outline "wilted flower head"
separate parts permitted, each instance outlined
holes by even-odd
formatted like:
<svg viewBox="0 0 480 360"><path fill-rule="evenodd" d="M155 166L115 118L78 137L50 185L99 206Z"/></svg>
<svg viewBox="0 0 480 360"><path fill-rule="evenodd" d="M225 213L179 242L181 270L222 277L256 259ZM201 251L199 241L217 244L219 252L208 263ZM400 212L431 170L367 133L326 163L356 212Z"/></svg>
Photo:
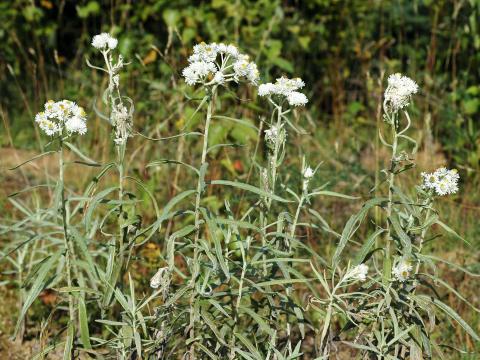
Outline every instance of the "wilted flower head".
<svg viewBox="0 0 480 360"><path fill-rule="evenodd" d="M154 289L160 288L162 291L162 295L164 299L164 301L167 297L169 292L170 278L170 272L168 267L161 267L150 280L150 286Z"/></svg>
<svg viewBox="0 0 480 360"><path fill-rule="evenodd" d="M112 126L114 126L115 132L115 136L114 141L116 145L120 145L125 144L128 138L131 137L133 124L133 108L128 109L123 103L119 104L113 104L112 109L111 116Z"/></svg>
<svg viewBox="0 0 480 360"><path fill-rule="evenodd" d="M305 168L303 174L304 178L309 179L313 177L314 173L313 169L309 166Z"/></svg>
<svg viewBox="0 0 480 360"><path fill-rule="evenodd" d="M267 143L275 144L279 133L279 130L277 126L273 126L269 129L265 130L265 139Z"/></svg>
<svg viewBox="0 0 480 360"><path fill-rule="evenodd" d="M259 74L256 64L250 61L248 55L240 54L237 48L233 45L228 45L221 43L215 43L207 44L203 42L194 46L193 53L188 60L190 64L184 69L182 73L185 78L188 85L194 85L198 83L202 83L206 85L222 85L230 81L239 82L243 77L255 86L258 82Z"/></svg>
<svg viewBox="0 0 480 360"><path fill-rule="evenodd" d="M405 76L403 76L399 73L389 75L388 81L388 85L384 95L385 102L390 109L395 112L409 105L410 100L412 95L418 92L418 86L415 81Z"/></svg>
<svg viewBox="0 0 480 360"><path fill-rule="evenodd" d="M113 49L117 48L118 41L117 39L113 37L108 33L102 33L94 36L92 40L92 46L100 50Z"/></svg>
<svg viewBox="0 0 480 360"><path fill-rule="evenodd" d="M352 279L355 280L365 281L368 273L368 266L365 264L359 264L348 271L345 275L344 280Z"/></svg>
<svg viewBox="0 0 480 360"><path fill-rule="evenodd" d="M432 173L422 173L421 175L423 178L423 183L422 187L425 189L432 190L438 195L441 196L449 194L454 194L458 191L458 187L459 175L456 169L449 170L443 167L438 169Z"/></svg>
<svg viewBox="0 0 480 360"><path fill-rule="evenodd" d="M278 96L285 97L291 106L304 106L308 101L307 97L302 93L296 90L303 88L305 84L300 78L290 79L282 77L277 79L275 83L270 83L260 84L258 92L259 96Z"/></svg>
<svg viewBox="0 0 480 360"><path fill-rule="evenodd" d="M405 282L409 277L412 270L412 266L409 262L405 260L402 260L397 263L397 265L393 268L392 273L396 279L397 280L401 282Z"/></svg>
<svg viewBox="0 0 480 360"><path fill-rule="evenodd" d="M311 180L314 174L314 170L309 166L307 166L303 169L302 173L303 177L303 184L302 182L303 191L306 192L308 191L308 188Z"/></svg>
<svg viewBox="0 0 480 360"><path fill-rule="evenodd" d="M57 134L59 135L63 133L64 129L66 130L68 135L76 133L82 135L87 132L86 119L86 114L83 108L69 100L64 100L56 102L52 100L50 100L45 103L43 112L39 112L35 117L35 121L39 126L47 135L52 136Z"/></svg>

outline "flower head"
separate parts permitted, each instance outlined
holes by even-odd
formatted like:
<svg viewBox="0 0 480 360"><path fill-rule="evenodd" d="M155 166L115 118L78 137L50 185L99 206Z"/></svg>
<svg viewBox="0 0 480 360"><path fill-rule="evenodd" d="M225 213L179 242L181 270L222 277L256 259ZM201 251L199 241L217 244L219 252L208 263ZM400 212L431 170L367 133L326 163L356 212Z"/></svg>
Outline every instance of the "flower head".
<svg viewBox="0 0 480 360"><path fill-rule="evenodd" d="M313 169L309 166L305 168L303 174L304 178L309 179L313 177L314 173Z"/></svg>
<svg viewBox="0 0 480 360"><path fill-rule="evenodd" d="M392 269L392 273L396 279L397 280L401 282L405 282L410 276L410 272L411 272L413 268L411 264L407 261L406 260L402 260L397 263L397 265Z"/></svg>
<svg viewBox="0 0 480 360"><path fill-rule="evenodd" d="M36 114L35 121L41 129L49 136L61 135L65 129L69 135L76 133L82 135L87 132L86 119L86 114L83 108L69 100L56 101L50 100L45 103L44 108L45 110Z"/></svg>
<svg viewBox="0 0 480 360"><path fill-rule="evenodd" d="M188 85L193 85L206 79L208 75L212 74L216 74L217 70L216 65L212 62L200 61L192 62L192 63L184 69L182 73Z"/></svg>
<svg viewBox="0 0 480 360"><path fill-rule="evenodd" d="M396 112L401 109L409 105L410 100L412 95L418 93L418 86L415 81L405 76L403 76L399 73L389 75L388 81L388 85L384 95L385 102L392 111Z"/></svg>
<svg viewBox="0 0 480 360"><path fill-rule="evenodd" d="M207 44L203 42L194 46L193 53L188 60L190 64L184 69L182 73L188 85L194 85L200 83L207 85L223 85L228 82L233 81L238 82L244 78L252 84L257 85L259 78L259 72L255 63L250 61L248 55L241 54L235 45L227 45L223 43L213 43Z"/></svg>
<svg viewBox="0 0 480 360"><path fill-rule="evenodd" d="M443 167L438 169L432 173L422 173L423 183L422 187L427 190L433 190L433 192L440 196L443 196L449 194L454 194L458 191L458 187L459 175L456 169L449 170Z"/></svg>
<svg viewBox="0 0 480 360"><path fill-rule="evenodd" d="M87 127L85 122L84 119L78 116L72 116L65 122L65 126L66 130L70 133L77 133L81 135L84 135L87 131Z"/></svg>
<svg viewBox="0 0 480 360"><path fill-rule="evenodd" d="M304 106L308 101L307 97L302 93L301 92L293 91L287 95L287 99L290 105L293 106Z"/></svg>
<svg viewBox="0 0 480 360"><path fill-rule="evenodd" d="M365 264L359 264L348 271L345 275L344 280L352 279L355 280L365 281L368 273L368 266Z"/></svg>
<svg viewBox="0 0 480 360"><path fill-rule="evenodd" d="M308 102L308 98L301 92L297 91L305 86L305 84L302 79L298 78L290 79L285 77L277 78L275 83L269 83L261 84L259 87L258 95L263 97L266 96L276 96L285 97L291 106L304 106Z"/></svg>
<svg viewBox="0 0 480 360"><path fill-rule="evenodd" d="M110 35L109 33L100 33L102 34L96 35L92 38L92 46L100 50L104 50L109 49L111 50L116 48L118 44L118 40Z"/></svg>

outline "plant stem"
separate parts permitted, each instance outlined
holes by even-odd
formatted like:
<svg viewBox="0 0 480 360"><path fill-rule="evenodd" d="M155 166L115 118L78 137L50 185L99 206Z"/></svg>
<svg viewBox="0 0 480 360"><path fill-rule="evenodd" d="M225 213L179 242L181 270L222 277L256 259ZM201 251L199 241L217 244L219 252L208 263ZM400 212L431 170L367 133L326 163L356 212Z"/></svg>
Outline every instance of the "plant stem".
<svg viewBox="0 0 480 360"><path fill-rule="evenodd" d="M392 148L392 156L390 162L389 176L388 183L388 193L387 216L387 222L386 226L387 230L386 235L387 242L386 243L386 260L384 264L384 280L386 281L390 280L391 276L392 256L392 242L391 229L389 221L391 217L393 208L393 190L395 178L395 170L397 154L398 140L396 125L395 119L393 117L392 126L392 133L393 137Z"/></svg>
<svg viewBox="0 0 480 360"><path fill-rule="evenodd" d="M276 193L275 192L276 179L277 175L278 157L281 143L280 142L279 136L277 136L275 143L274 151L273 156L271 159L271 163L270 165L272 169L271 178L272 176L272 184L271 189L272 193ZM276 125L277 131L280 131L281 122L282 118L282 108L281 106L274 103L276 108L277 114L277 120ZM268 209L270 209L272 201L271 197L268 200Z"/></svg>
<svg viewBox="0 0 480 360"><path fill-rule="evenodd" d="M194 224L196 229L194 241L193 270L190 282L190 286L192 290L192 293L189 304L190 308L190 325L189 339L191 343L189 354L190 355L189 360L195 360L195 313L194 306L196 298L196 280L200 273L200 267L198 259L199 255L198 247L198 243L200 235L200 204L202 196L204 180L204 175L202 170L205 166L208 147L208 138L213 109L217 87L213 85L210 96L208 100L207 112L203 137L203 145L197 187L195 206L195 220Z"/></svg>
<svg viewBox="0 0 480 360"><path fill-rule="evenodd" d="M60 138L59 151L59 178L61 189L61 206L60 210L62 215L62 221L64 238L65 254L65 261L67 281L67 285L70 289L72 287L71 270L71 246L69 238L68 229L68 222L66 208L66 202L64 182L64 163L63 146L63 142ZM74 302L73 296L70 291L68 296L69 306L69 316L71 324L75 321Z"/></svg>
<svg viewBox="0 0 480 360"><path fill-rule="evenodd" d="M292 251L291 250L291 242L295 236L296 228L301 210L305 199L304 191L302 188L302 195L298 204L295 215L294 220L292 224L290 234L290 238L288 241L288 252ZM288 320L288 314L287 316L287 339L288 337L287 343L287 347L290 352L292 351L291 346L291 341L290 337L291 333L291 326ZM286 284L286 293L288 299L291 295L292 289L292 284ZM286 278L290 278L288 271L285 275ZM289 261L289 266L293 265Z"/></svg>
<svg viewBox="0 0 480 360"><path fill-rule="evenodd" d="M243 289L243 285L247 267L247 262L245 256L245 252L242 248L242 271L239 283L238 294L236 301L235 307L234 322L234 326L232 334L232 340L230 346L230 351L229 360L235 360L235 335L237 328L239 308L241 303Z"/></svg>

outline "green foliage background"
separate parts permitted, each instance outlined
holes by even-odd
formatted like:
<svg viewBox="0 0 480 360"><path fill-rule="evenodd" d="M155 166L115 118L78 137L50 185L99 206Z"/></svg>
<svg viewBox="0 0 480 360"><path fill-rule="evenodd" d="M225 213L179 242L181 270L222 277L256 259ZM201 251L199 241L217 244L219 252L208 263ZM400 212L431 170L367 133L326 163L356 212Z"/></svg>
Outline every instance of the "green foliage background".
<svg viewBox="0 0 480 360"><path fill-rule="evenodd" d="M1 101L4 111L11 113L13 134L25 139L24 128L32 119L24 101L32 107L59 92L81 99L94 91L88 78L83 75L85 68L84 56L92 51L88 44L92 35L108 29L120 38L120 48L125 57L131 59L132 95L137 100L148 100L153 87L167 97L169 89L161 87L172 75L177 78L191 45L202 40L233 42L253 54L265 79L282 74L299 76L305 79L311 100L309 108L320 128L333 123L339 126L364 126L357 118L368 118L374 113L377 100L373 94L373 88L382 72L402 71L416 79L422 87L420 110L431 117L432 130L451 160L474 170L478 169L479 151L477 118L480 110L480 91L478 87L480 39L478 25L480 2L473 0L428 0L396 1L360 0L257 1L237 0L190 1L185 0L125 1L28 1L14 0L0 3L0 75ZM152 62L152 46L162 50L168 47L169 63L157 59ZM58 85L59 78L63 79L61 90ZM143 112L148 103L138 109Z"/></svg>

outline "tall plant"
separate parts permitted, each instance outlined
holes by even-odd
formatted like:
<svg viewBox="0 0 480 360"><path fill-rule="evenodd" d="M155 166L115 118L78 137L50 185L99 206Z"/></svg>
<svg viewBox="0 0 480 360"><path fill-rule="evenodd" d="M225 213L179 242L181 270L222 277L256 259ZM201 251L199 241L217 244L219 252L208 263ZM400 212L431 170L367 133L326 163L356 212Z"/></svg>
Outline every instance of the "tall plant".
<svg viewBox="0 0 480 360"><path fill-rule="evenodd" d="M384 95L384 122L388 131L388 137L379 129L381 143L392 152L388 167L382 171L385 180L379 185L384 187L385 196L372 198L365 203L359 213L351 216L341 235L329 270L322 272L313 267L327 297L311 299L311 306L324 314L323 326L320 332L320 353L326 359L334 350L337 339L343 338L342 342L365 356L377 358L427 358L444 357L440 344L431 335L434 328L446 326L444 322L437 324L436 319L445 316L459 323L472 338L479 341L478 335L456 312L441 300L434 289L440 285L460 300L474 306L435 273L435 264L444 260L426 253L425 244L440 239L435 233L435 224L459 238L453 230L441 221L434 206L436 197L457 193L459 176L456 170L439 169L431 174L422 173L423 184L416 186L414 190L402 189L399 177L414 167L413 157L417 146L416 141L407 134L411 126L411 119L407 109L413 94L417 92L418 86L412 79L395 73L388 78L388 86ZM341 268L341 258L347 245L353 238L370 210L378 206L384 213L383 221L375 224L373 231L364 241L356 256L350 260L346 270ZM343 324L338 332L334 325L336 320Z"/></svg>

